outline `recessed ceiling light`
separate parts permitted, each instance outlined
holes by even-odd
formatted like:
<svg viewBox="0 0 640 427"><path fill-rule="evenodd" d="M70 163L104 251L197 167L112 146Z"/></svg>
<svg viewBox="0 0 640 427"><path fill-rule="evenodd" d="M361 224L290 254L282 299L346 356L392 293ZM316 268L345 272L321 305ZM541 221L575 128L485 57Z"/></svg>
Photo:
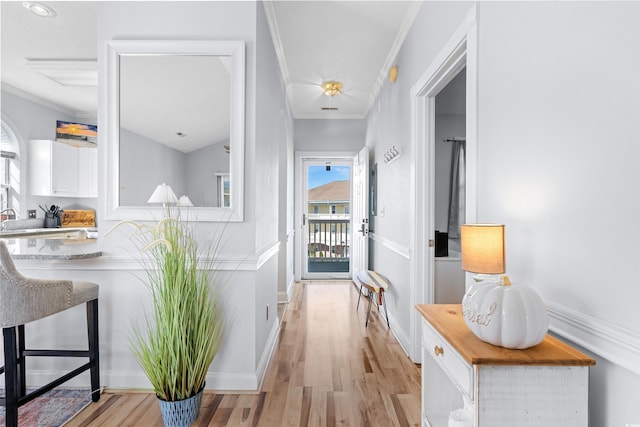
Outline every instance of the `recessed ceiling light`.
<svg viewBox="0 0 640 427"><path fill-rule="evenodd" d="M45 4L33 2L23 2L22 5L35 15L42 17L54 17L58 15L55 10Z"/></svg>

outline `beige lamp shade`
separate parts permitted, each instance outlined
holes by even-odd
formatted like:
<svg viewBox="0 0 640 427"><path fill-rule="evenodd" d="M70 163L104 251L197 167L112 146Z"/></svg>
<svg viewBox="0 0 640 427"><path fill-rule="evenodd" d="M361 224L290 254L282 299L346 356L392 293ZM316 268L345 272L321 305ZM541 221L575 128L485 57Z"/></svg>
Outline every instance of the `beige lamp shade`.
<svg viewBox="0 0 640 427"><path fill-rule="evenodd" d="M490 224L466 224L461 226L461 240L462 270L475 273L486 274L501 274L506 271L505 264L505 240L504 225Z"/></svg>
<svg viewBox="0 0 640 427"><path fill-rule="evenodd" d="M158 185L146 203L157 203L168 204L177 203L178 200L170 185L163 183Z"/></svg>

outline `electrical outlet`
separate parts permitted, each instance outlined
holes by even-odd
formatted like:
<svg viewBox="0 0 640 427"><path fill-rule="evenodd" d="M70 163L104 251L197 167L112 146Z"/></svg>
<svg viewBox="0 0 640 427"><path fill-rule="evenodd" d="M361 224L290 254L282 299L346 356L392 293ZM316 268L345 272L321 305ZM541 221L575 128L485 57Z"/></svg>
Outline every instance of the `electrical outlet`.
<svg viewBox="0 0 640 427"><path fill-rule="evenodd" d="M28 218L31 219L35 219L36 217L36 210L34 209L32 210L28 210Z"/></svg>
<svg viewBox="0 0 640 427"><path fill-rule="evenodd" d="M266 320L269 320L269 306L267 303L266 308Z"/></svg>

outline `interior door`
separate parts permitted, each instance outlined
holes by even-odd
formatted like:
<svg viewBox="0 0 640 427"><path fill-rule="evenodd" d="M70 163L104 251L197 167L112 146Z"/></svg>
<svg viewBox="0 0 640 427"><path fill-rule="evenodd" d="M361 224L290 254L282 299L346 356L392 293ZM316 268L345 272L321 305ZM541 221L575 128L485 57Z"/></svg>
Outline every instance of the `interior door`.
<svg viewBox="0 0 640 427"><path fill-rule="evenodd" d="M353 207L352 212L352 227L353 233L352 244L352 277L354 277L361 271L368 270L368 243L369 239L368 194L369 160L368 149L366 145L353 159L353 169L352 192Z"/></svg>

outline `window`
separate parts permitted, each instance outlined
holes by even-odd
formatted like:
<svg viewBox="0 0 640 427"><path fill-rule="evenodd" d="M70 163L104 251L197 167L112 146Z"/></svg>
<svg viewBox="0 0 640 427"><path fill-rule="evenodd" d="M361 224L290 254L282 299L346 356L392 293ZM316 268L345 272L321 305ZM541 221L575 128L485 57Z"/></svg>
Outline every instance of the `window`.
<svg viewBox="0 0 640 427"><path fill-rule="evenodd" d="M11 208L19 209L18 203L14 200L16 192L12 187L13 182L19 175L19 171L17 157L17 153L19 152L17 140L13 132L7 126L3 121L0 127L1 128L0 145L0 210Z"/></svg>
<svg viewBox="0 0 640 427"><path fill-rule="evenodd" d="M336 214L336 205L331 205L331 214Z"/></svg>
<svg viewBox="0 0 640 427"><path fill-rule="evenodd" d="M230 183L229 174L221 174L217 176L218 180L218 207L230 207L230 197L231 199L230 190Z"/></svg>
<svg viewBox="0 0 640 427"><path fill-rule="evenodd" d="M349 215L350 213L350 208L349 206L345 206L344 209L344 213L345 215Z"/></svg>

